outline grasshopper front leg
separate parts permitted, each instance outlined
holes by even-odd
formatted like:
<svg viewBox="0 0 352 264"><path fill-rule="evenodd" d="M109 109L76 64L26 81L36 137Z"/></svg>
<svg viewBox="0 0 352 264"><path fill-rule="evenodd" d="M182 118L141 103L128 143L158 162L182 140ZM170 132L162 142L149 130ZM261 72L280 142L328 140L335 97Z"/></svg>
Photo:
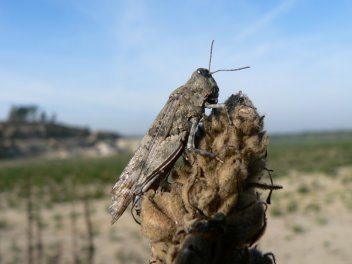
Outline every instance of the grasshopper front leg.
<svg viewBox="0 0 352 264"><path fill-rule="evenodd" d="M226 105L223 103L211 104L206 102L205 105L206 108L215 109L222 109L226 108Z"/></svg>
<svg viewBox="0 0 352 264"><path fill-rule="evenodd" d="M229 111L226 105L227 104L221 103L213 104L205 103L205 107L211 109L225 109L226 111L227 117L229 121L229 123L232 127L233 125L233 123L229 113Z"/></svg>
<svg viewBox="0 0 352 264"><path fill-rule="evenodd" d="M216 154L210 152L205 150L199 149L195 147L195 136L197 129L199 121L198 118L191 118L190 123L191 121L191 127L188 139L186 149L187 147L187 150L194 152L198 154L212 158L217 158Z"/></svg>

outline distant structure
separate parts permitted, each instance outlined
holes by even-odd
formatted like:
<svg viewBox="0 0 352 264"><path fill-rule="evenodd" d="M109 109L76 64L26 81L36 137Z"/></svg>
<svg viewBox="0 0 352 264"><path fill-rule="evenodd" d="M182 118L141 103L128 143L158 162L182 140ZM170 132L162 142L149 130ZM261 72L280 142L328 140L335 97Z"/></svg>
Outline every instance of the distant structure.
<svg viewBox="0 0 352 264"><path fill-rule="evenodd" d="M44 111L39 111L39 107L35 105L29 105L25 106L21 105L23 106L12 106L8 114L7 121L5 122L12 123L48 123L48 122L52 124L56 123L56 115L54 112L49 120L47 113Z"/></svg>
<svg viewBox="0 0 352 264"><path fill-rule="evenodd" d="M81 127L73 125L69 125L57 121L57 117L55 113L49 115L36 105L17 105L11 107L6 121L0 121L0 159L18 157L24 157L43 154L64 149L69 153L74 152L74 149L84 149L93 148L97 145L94 151L98 152L102 155L120 150L116 144L116 140L121 137L118 133L103 131L91 132L88 127Z"/></svg>
<svg viewBox="0 0 352 264"><path fill-rule="evenodd" d="M90 130L87 128L73 126L69 126L65 124L57 123L55 112L49 119L46 112L42 110L36 105L17 105L11 107L6 121L2 122L0 120L0 140L13 139L22 139L45 138L58 138L81 137L85 137L90 135Z"/></svg>
<svg viewBox="0 0 352 264"><path fill-rule="evenodd" d="M34 122L38 121L37 118L38 107L35 105L31 105L27 106L12 106L9 112L8 117L8 122Z"/></svg>

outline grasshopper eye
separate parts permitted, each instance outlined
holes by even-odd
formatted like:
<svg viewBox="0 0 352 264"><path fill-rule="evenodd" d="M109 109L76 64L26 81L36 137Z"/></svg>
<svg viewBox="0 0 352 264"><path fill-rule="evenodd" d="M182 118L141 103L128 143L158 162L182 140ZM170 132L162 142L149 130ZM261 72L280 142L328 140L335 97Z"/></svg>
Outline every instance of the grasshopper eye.
<svg viewBox="0 0 352 264"><path fill-rule="evenodd" d="M197 73L203 76L204 77L210 77L210 72L206 69L201 68L197 70Z"/></svg>

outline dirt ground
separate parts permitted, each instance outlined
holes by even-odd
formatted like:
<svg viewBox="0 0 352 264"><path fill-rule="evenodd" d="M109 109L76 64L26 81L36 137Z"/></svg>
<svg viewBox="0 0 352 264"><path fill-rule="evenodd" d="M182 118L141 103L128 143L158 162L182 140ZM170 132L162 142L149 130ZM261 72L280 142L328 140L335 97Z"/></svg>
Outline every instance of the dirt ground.
<svg viewBox="0 0 352 264"><path fill-rule="evenodd" d="M283 185L284 189L280 192L275 192L272 204L269 208L268 221L268 226L266 232L258 244L259 247L265 251L271 251L275 253L277 263L318 263L323 264L352 263L352 230L351 226L352 222L352 168L345 168L340 170L338 174L334 176L328 176L320 174L316 174L308 175L296 173L292 173L287 177L278 179L276 183Z"/></svg>
<svg viewBox="0 0 352 264"><path fill-rule="evenodd" d="M278 264L303 263L329 263L339 264L352 263L352 168L343 168L335 175L329 176L321 174L302 174L293 172L288 176L276 179L275 183L285 186L283 190L277 191L273 194L272 203L268 210L268 226L266 232L257 245L263 252L274 252ZM32 237L34 244L33 252L35 259L38 254L37 246L38 240L42 240L44 263L74 263L74 252L82 259L82 263L91 263L84 259L87 254L88 237L82 201L76 203L56 205L50 208L41 208L41 217L43 221L40 229L34 227ZM107 207L109 203L109 197L103 200L92 201L89 206L94 230L94 242L95 248L94 263L98 264L109 263L147 263L149 254L148 241L142 238L139 228L127 210L116 224L111 225ZM0 216L0 263L27 263L27 226L25 205L15 208L1 207ZM267 197L264 192L263 198Z"/></svg>

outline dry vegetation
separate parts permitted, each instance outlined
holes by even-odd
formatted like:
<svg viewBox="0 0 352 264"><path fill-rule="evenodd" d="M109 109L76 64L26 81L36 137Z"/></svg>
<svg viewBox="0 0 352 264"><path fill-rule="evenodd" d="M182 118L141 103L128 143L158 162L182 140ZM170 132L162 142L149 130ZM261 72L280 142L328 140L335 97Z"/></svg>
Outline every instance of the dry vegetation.
<svg viewBox="0 0 352 264"><path fill-rule="evenodd" d="M252 256L249 247L259 239L265 230L266 226L266 210L267 206L256 191L254 187L274 188L275 186L258 182L268 174L265 165L268 139L263 129L263 120L247 97L239 93L230 97L226 102L227 109L214 110L210 116L204 118L203 126L198 132L197 146L201 149L216 153L217 158L195 154L187 151L177 167L171 174L172 181L161 189L151 190L143 197L142 205L141 220L143 234L150 240L152 252L151 263L249 263Z"/></svg>
<svg viewBox="0 0 352 264"><path fill-rule="evenodd" d="M125 155L101 159L61 161L24 161L2 162L0 168L0 263L147 263L150 253L148 242L141 235L140 227L135 223L127 211L114 226L110 226L110 217L106 210L110 199L109 193L111 182L121 171L128 159ZM264 251L274 251L278 263L349 263L352 259L351 245L352 231L350 224L352 208L352 140L348 136L325 139L318 135L312 139L274 138L269 148L269 167L277 169L274 174L275 183L285 186L285 190L273 193L272 204L268 210L268 224L266 232L257 245Z"/></svg>

